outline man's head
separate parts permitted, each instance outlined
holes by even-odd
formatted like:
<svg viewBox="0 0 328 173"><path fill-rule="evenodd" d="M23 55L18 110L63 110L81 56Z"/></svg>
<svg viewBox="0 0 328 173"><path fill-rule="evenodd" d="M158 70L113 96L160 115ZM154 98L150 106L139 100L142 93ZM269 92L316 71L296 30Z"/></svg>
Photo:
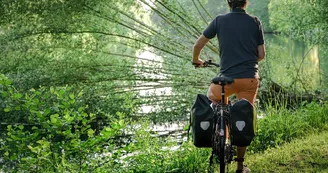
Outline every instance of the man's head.
<svg viewBox="0 0 328 173"><path fill-rule="evenodd" d="M247 2L249 0L227 0L228 3L230 8L232 9L237 8L244 8L242 9L246 8Z"/></svg>

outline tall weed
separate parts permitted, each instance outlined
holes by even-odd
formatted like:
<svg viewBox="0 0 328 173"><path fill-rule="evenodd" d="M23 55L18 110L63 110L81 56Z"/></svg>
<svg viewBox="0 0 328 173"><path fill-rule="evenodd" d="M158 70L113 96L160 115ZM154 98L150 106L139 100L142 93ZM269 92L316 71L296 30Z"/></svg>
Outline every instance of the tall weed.
<svg viewBox="0 0 328 173"><path fill-rule="evenodd" d="M310 103L303 105L299 108L295 110L289 109L283 106L279 107L279 106L272 107L269 105L266 109L266 114L265 118L258 120L258 128L257 135L249 148L252 152L258 152L263 151L269 148L275 147L292 140L296 138L300 138L305 137L315 132L319 132L323 130L327 130L328 116L327 117L328 109L328 103Z"/></svg>

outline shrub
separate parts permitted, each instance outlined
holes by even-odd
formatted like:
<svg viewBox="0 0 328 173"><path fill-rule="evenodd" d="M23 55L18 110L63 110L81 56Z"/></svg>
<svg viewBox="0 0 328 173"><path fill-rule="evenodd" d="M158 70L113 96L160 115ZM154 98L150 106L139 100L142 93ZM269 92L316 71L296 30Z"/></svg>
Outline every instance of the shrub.
<svg viewBox="0 0 328 173"><path fill-rule="evenodd" d="M116 144L115 139L122 134L127 123L124 114L118 113L115 115L118 119L109 114L106 115L110 121L110 125L100 129L95 129L91 126L96 118L95 114L86 112L87 105L81 105L82 92L76 93L72 91L69 87L53 88L48 89L42 87L38 90L33 89L25 93L20 93L11 85L11 81L4 76L0 76L0 82L1 108L2 106L1 114L10 121L1 135L0 146L1 157L0 169L7 172L75 172L88 172L101 166L102 156L107 153L111 153L110 158L114 160L122 155L116 153L120 153L121 148ZM22 113L25 115L25 123L21 123L9 120L9 118Z"/></svg>

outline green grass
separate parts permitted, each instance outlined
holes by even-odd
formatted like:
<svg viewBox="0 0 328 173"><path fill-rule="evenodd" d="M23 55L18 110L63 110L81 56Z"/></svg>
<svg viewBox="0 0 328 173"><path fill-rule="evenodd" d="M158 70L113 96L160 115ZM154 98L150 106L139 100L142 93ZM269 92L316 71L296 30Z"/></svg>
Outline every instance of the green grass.
<svg viewBox="0 0 328 173"><path fill-rule="evenodd" d="M258 127L257 134L249 148L249 152L253 153L262 152L270 148L273 148L303 137L315 133L319 133L324 131L328 131L328 103L323 104L311 103L303 106L295 110L288 109L283 107L276 108L272 107L268 107L265 112L266 112L266 117L258 121Z"/></svg>
<svg viewBox="0 0 328 173"><path fill-rule="evenodd" d="M246 158L246 162L253 172L258 173L275 172L279 173L292 172L328 172L328 115L328 103L324 104L310 103L296 110L290 110L283 107L278 109L272 108L266 110L266 117L258 121L258 133L248 150ZM164 172L171 173L208 173L208 161L211 151L209 148L196 148L191 141L184 143L177 151L163 151L160 146L175 146L176 142L168 143L159 139L150 138L146 138L146 132L141 134L138 144L142 147L138 155L127 159L129 167L125 169L120 168L120 172L125 173L131 172L136 173L160 173ZM230 168L230 172L235 172L235 162Z"/></svg>
<svg viewBox="0 0 328 173"><path fill-rule="evenodd" d="M277 148L269 149L262 153L253 154L248 156L247 157L246 163L253 173L299 173L328 173L328 132L323 132L319 134L314 134L307 137L303 139L298 139ZM231 172L235 171L235 165L231 165Z"/></svg>

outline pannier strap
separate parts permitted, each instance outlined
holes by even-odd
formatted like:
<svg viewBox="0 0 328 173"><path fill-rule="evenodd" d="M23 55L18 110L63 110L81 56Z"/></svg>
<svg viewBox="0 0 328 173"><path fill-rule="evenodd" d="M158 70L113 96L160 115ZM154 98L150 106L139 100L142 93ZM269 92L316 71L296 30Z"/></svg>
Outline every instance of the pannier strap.
<svg viewBox="0 0 328 173"><path fill-rule="evenodd" d="M239 162L244 162L244 158L235 158L234 161Z"/></svg>
<svg viewBox="0 0 328 173"><path fill-rule="evenodd" d="M187 131L187 141L189 141L190 132L192 124L192 113L190 113L189 120L189 125Z"/></svg>
<svg viewBox="0 0 328 173"><path fill-rule="evenodd" d="M189 141L190 134L191 126L191 116L190 119L190 123L188 127L187 134L187 141Z"/></svg>

